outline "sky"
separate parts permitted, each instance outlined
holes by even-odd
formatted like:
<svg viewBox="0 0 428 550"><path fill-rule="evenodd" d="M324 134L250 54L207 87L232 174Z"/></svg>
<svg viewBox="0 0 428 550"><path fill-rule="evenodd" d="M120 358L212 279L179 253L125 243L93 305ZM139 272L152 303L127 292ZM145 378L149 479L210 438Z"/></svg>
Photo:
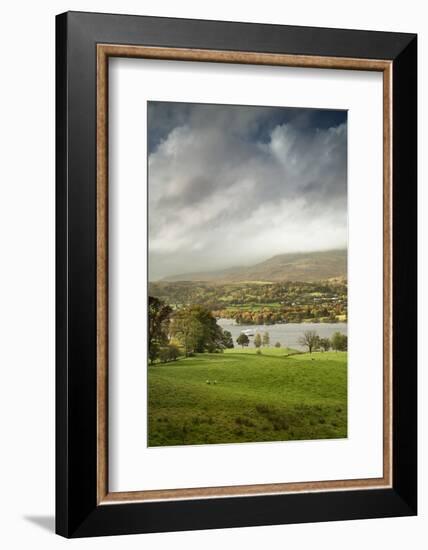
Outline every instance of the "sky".
<svg viewBox="0 0 428 550"><path fill-rule="evenodd" d="M148 102L148 197L149 233L149 279L153 281L177 274L208 271L258 263L277 254L343 248L347 246L347 112L343 111L274 107L194 104L166 102Z"/></svg>

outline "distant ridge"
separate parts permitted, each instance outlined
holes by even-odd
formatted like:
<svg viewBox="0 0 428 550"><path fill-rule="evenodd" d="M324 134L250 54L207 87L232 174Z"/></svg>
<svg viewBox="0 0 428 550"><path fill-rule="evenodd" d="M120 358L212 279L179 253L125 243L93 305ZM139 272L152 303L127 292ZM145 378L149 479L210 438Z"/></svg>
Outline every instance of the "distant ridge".
<svg viewBox="0 0 428 550"><path fill-rule="evenodd" d="M324 251L280 254L252 266L231 267L225 270L179 274L161 279L166 282L189 281L231 282L254 281L276 282L281 281L297 281L306 282L323 280L335 278L343 279L347 277L347 250L330 250Z"/></svg>

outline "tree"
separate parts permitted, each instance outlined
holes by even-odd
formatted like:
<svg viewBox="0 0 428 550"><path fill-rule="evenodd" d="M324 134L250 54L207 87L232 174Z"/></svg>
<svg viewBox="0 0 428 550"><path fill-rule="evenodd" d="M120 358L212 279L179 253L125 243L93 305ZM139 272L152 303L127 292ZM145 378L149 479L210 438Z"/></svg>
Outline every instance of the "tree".
<svg viewBox="0 0 428 550"><path fill-rule="evenodd" d="M168 343L168 336L170 317L172 310L170 306L169 306L159 299L151 296L149 296L148 305L148 349L150 362L152 363L159 357L160 348Z"/></svg>
<svg viewBox="0 0 428 550"><path fill-rule="evenodd" d="M276 349L277 348L280 348L281 346L281 344L278 340L275 344Z"/></svg>
<svg viewBox="0 0 428 550"><path fill-rule="evenodd" d="M169 356L168 349L167 347L163 347L159 349L158 356L159 360L161 363L165 363L169 361Z"/></svg>
<svg viewBox="0 0 428 550"><path fill-rule="evenodd" d="M172 361L176 361L180 355L180 351L179 347L175 344L174 343L170 343L168 346L168 360Z"/></svg>
<svg viewBox="0 0 428 550"><path fill-rule="evenodd" d="M318 349L320 339L316 331L310 330L309 331L305 331L303 335L298 340L300 345L308 348L309 353L311 353L317 349Z"/></svg>
<svg viewBox="0 0 428 550"><path fill-rule="evenodd" d="M327 338L320 338L319 342L319 346L322 350L326 352L327 350L328 352L331 347L331 343L329 339Z"/></svg>
<svg viewBox="0 0 428 550"><path fill-rule="evenodd" d="M249 345L249 339L247 335L243 333L241 333L236 340L238 344L242 346L242 348L243 348Z"/></svg>
<svg viewBox="0 0 428 550"><path fill-rule="evenodd" d="M347 337L346 335L339 332L336 332L332 335L331 340L331 345L333 349L337 352L338 351L347 351Z"/></svg>
<svg viewBox="0 0 428 550"><path fill-rule="evenodd" d="M257 332L254 339L254 344L256 348L260 348L262 344L262 339L260 333Z"/></svg>
<svg viewBox="0 0 428 550"><path fill-rule="evenodd" d="M229 349L234 348L233 340L231 332L227 331L228 330L223 330L223 344L224 348Z"/></svg>
<svg viewBox="0 0 428 550"><path fill-rule="evenodd" d="M265 331L263 335L262 342L263 346L269 346L270 342L270 339L269 332Z"/></svg>
<svg viewBox="0 0 428 550"><path fill-rule="evenodd" d="M175 313L172 319L171 326L171 333L180 343L184 347L184 352L186 357L195 351L199 341L203 334L203 328L201 323L196 318L192 316L191 312L185 308Z"/></svg>
<svg viewBox="0 0 428 550"><path fill-rule="evenodd" d="M176 361L180 354L179 347L175 344L171 344L171 343L166 346L159 349L159 359L161 363L166 363L172 361Z"/></svg>
<svg viewBox="0 0 428 550"><path fill-rule="evenodd" d="M175 337L184 348L186 356L194 352L200 353L207 352L215 352L224 349L224 333L219 325L217 325L216 319L208 309L199 305L192 305L184 308L178 311L173 315L171 325L171 335Z"/></svg>

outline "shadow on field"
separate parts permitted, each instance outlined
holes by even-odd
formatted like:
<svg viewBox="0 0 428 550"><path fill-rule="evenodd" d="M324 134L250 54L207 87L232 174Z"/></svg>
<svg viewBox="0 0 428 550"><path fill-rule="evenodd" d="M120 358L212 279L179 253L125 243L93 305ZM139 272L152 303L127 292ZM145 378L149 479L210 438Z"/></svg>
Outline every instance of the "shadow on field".
<svg viewBox="0 0 428 550"><path fill-rule="evenodd" d="M254 353L236 352L232 353L234 354L225 354L224 357L232 358L235 357L253 357L255 358L264 357L272 359L276 359L279 360L298 355L304 355L304 353L302 352L295 352L287 354L281 355L265 353L258 354Z"/></svg>

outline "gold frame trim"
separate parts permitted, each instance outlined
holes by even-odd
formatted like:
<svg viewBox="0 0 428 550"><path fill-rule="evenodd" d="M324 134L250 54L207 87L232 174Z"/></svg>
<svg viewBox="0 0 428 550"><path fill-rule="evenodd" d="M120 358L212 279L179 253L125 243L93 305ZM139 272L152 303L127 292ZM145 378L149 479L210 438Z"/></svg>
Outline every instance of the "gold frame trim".
<svg viewBox="0 0 428 550"><path fill-rule="evenodd" d="M295 55L157 47L97 44L97 257L97 505L105 505L113 503L231 497L267 494L384 488L392 486L392 253L392 61ZM373 71L383 72L383 320L383 477L370 479L342 480L215 487L121 492L109 492L108 487L108 61L109 57L125 57L155 59L229 63Z"/></svg>

